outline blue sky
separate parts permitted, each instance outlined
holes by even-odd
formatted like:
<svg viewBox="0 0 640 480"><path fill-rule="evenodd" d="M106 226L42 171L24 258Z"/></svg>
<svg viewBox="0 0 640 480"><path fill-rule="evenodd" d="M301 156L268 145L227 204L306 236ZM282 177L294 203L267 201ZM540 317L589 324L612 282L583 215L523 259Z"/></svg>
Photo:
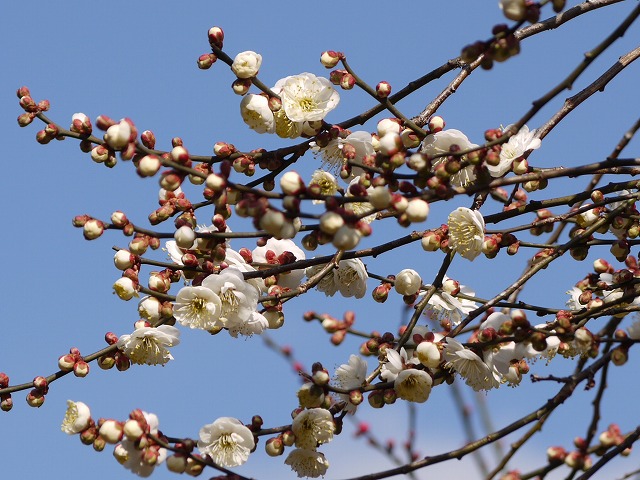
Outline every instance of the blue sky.
<svg viewBox="0 0 640 480"><path fill-rule="evenodd" d="M239 116L239 99L229 88L234 76L222 62L200 72L194 61L208 49L206 30L216 24L225 30L225 50L230 54L253 49L264 56L260 78L270 86L283 77L302 72L329 75L317 60L324 49L343 50L355 70L372 84L386 79L396 91L413 79L457 56L462 45L487 38L493 25L503 21L496 2L450 1L418 8L415 3L354 2L339 6L304 2L243 2L241 6L196 0L180 7L166 2L116 2L93 8L85 2L49 3L9 3L0 8L1 59L0 96L7 198L3 228L5 263L0 368L17 384L54 371L58 357L74 345L87 354L104 346L104 332L129 333L136 318L135 305L111 296L111 285L120 275L112 265L112 245L126 246L126 240L115 233L87 243L71 224L72 216L85 213L104 219L119 208L140 225L157 205L157 181L137 178L130 165L120 162L112 171L92 162L71 139L42 146L33 140L39 124L20 130L14 120L20 112L14 90L27 84L35 98L51 100L50 117L66 127L75 112L132 118L140 130L153 129L160 148L168 148L171 137L180 135L191 152L208 155L215 141L229 141L242 150L288 145L279 139L257 135L246 127ZM67 398L89 403L95 417L123 418L135 407L156 413L167 435L196 437L199 428L221 416L234 416L246 421L260 413L269 427L289 423L299 380L283 360L266 349L259 338L237 339L183 330L181 345L174 350L175 361L162 368L138 367L123 373L93 369L86 379L65 378L53 384L42 409L29 408L22 393L14 395L14 411L0 415L1 471L10 477L31 478L43 474L70 479L128 478L107 449L99 455L59 430ZM476 71L439 111L449 127L462 130L478 144L485 130L517 121L533 101L559 82L637 3L626 1L580 18L567 27L524 41L521 54L488 72ZM595 95L556 128L530 160L534 166L575 165L603 160L638 116L640 66L632 65L603 92ZM332 372L358 347L354 340L333 348L317 324L304 324L300 314L311 307L338 316L346 309L354 309L360 328L395 331L405 315L397 296L382 306L369 301L355 302L314 293L286 305L286 326L272 335L279 343L293 346L296 357L307 366L319 360ZM461 446L460 421L448 391L439 387L419 410L418 448L425 456ZM455 262L449 274L487 297L517 279L528 257L523 253L513 258ZM327 478L340 478L390 467L361 441L352 443L348 429L323 450L332 464ZM498 427L542 404L555 390L544 384L529 385L527 379L517 390L503 388L484 397ZM591 269L589 261L579 264L568 259L536 278L522 299L562 307L566 290ZM638 418L627 386L632 363L612 372L610 397L605 403L602 426L615 421L634 429ZM370 266L373 272L387 275L412 264L426 279L434 277L442 258L413 247L382 257ZM568 429L588 415L590 396L580 395L544 428L552 443L570 447L572 437L585 431ZM381 439L403 432L407 408L400 402L379 412L361 407L362 415ZM634 24L629 33L593 64L575 84L573 94L601 75L618 57L635 47L638 26ZM280 459L268 459L261 444L241 473L262 478L295 478ZM372 106L372 101L361 91L341 92L341 104L326 120L337 123ZM416 115L453 78L447 76L398 104L407 115ZM549 441L539 441L523 454L523 469L539 462ZM562 105L563 93L528 123L531 128L539 127ZM463 199L432 209L431 223L438 226L452 208L469 203ZM555 196L588 183L583 177L537 195ZM304 176L317 167L319 162L309 155L296 167ZM636 453L613 468L616 473L633 470L638 462ZM569 373L571 364L557 361L555 374ZM154 478L176 478L162 467L154 473ZM473 471L472 461L454 465L461 472ZM628 156L638 156L638 139L627 148ZM463 388L474 411L477 399ZM588 260L609 254L593 252ZM375 121L362 128L375 131ZM486 213L497 211L495 202Z"/></svg>

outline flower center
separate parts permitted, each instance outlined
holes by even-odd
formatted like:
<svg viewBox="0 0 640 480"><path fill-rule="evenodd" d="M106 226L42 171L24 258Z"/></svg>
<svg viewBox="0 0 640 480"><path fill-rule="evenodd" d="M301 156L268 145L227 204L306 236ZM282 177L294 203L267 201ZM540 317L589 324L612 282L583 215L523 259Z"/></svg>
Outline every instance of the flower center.
<svg viewBox="0 0 640 480"><path fill-rule="evenodd" d="M313 111L316 107L317 105L314 99L310 97L303 97L298 100L298 103L300 107L304 112L308 112Z"/></svg>
<svg viewBox="0 0 640 480"><path fill-rule="evenodd" d="M220 294L220 298L222 302L222 315L226 316L231 313L237 313L238 311L240 302L239 301L233 290L229 288Z"/></svg>

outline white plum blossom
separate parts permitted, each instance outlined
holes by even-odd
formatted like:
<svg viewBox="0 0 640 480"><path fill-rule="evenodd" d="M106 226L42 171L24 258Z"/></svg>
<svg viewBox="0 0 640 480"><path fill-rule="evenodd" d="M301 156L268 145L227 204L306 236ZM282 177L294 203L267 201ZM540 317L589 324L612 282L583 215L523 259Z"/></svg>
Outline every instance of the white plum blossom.
<svg viewBox="0 0 640 480"><path fill-rule="evenodd" d="M329 273L322 278L316 287L319 291L323 292L328 296L332 296L339 291L345 297L363 298L366 292L366 284L368 277L365 266L360 259L349 259L339 261L337 268L332 269ZM306 275L310 278L321 270L326 265L319 265L306 268Z"/></svg>
<svg viewBox="0 0 640 480"><path fill-rule="evenodd" d="M292 430L295 436L295 444L297 448L311 449L316 448L318 445L326 443L332 440L335 429L335 425L332 414L328 410L321 408L312 408L301 411L293 420L292 425Z"/></svg>
<svg viewBox="0 0 640 480"><path fill-rule="evenodd" d="M429 156L442 155L446 155L432 160L432 168L436 167L447 160L445 156L449 154L451 145L456 145L462 150L466 150L478 147L478 145L470 142L464 133L455 129L448 129L426 136L422 143L421 152ZM476 178L473 165L469 165L450 177L450 184L454 186L465 186L473 182ZM466 160L466 155L459 157L462 161Z"/></svg>
<svg viewBox="0 0 640 480"><path fill-rule="evenodd" d="M395 381L399 373L404 370L406 366L418 365L419 361L417 358L410 358L407 352L403 347L399 352L389 347L386 351L386 361L382 366L380 377L386 381Z"/></svg>
<svg viewBox="0 0 640 480"><path fill-rule="evenodd" d="M449 245L451 249L465 258L472 261L482 252L482 247L484 239L484 235L485 225L483 216L478 210L474 210L464 207L459 207L448 216L449 238Z"/></svg>
<svg viewBox="0 0 640 480"><path fill-rule="evenodd" d="M222 310L222 302L219 296L210 289L202 286L195 287L184 287L178 292L174 305L173 314L176 319L181 325L199 329L210 330L225 326L221 320Z"/></svg>
<svg viewBox="0 0 640 480"><path fill-rule="evenodd" d="M156 445L151 446L141 449L137 443L127 439L125 439L114 448L114 455L119 463L136 475L143 477L149 477L153 472L155 467L161 464L166 459L167 453L166 448L161 448ZM149 433L157 436L159 423L156 415L151 413L142 412L149 428ZM157 457L156 463L152 464L145 460L145 452L148 450L154 450Z"/></svg>
<svg viewBox="0 0 640 480"><path fill-rule="evenodd" d="M492 177L501 177L510 170L514 160L522 156L527 151L537 149L541 146L541 140L535 137L536 130L530 131L526 125L519 130L517 134L510 137L507 143L502 145L499 157L499 164L494 166L486 164L487 169ZM508 126L505 131L509 128Z"/></svg>
<svg viewBox="0 0 640 480"><path fill-rule="evenodd" d="M91 415L89 407L82 402L76 402L69 400L67 402L67 409L60 429L65 433L71 435L80 433L91 425Z"/></svg>
<svg viewBox="0 0 640 480"><path fill-rule="evenodd" d="M336 382L340 388L348 390L353 390L362 386L366 379L367 369L367 362L356 354L350 355L348 363L340 365L336 370L335 375ZM348 403L344 410L350 413L355 413L357 406L349 402L349 394L338 394L341 399Z"/></svg>
<svg viewBox="0 0 640 480"><path fill-rule="evenodd" d="M320 169L314 171L314 172L309 183L311 185L318 185L321 195L331 196L335 195L338 191L338 184L335 176L328 172ZM325 200L313 200L312 203L315 204L323 204Z"/></svg>
<svg viewBox="0 0 640 480"><path fill-rule="evenodd" d="M289 252L294 255L295 261L304 260L306 257L303 251L290 239L284 239L278 240L271 237L264 246L256 247L252 253L254 262L264 264L271 264L275 267L279 263L272 263L281 255L285 252ZM304 269L297 269L290 272L285 272L278 274L278 285L285 288L294 289L298 287L304 275Z"/></svg>
<svg viewBox="0 0 640 480"><path fill-rule="evenodd" d="M180 332L177 328L167 325L162 325L158 327L138 327L131 335L122 335L117 342L117 346L134 364L163 365L173 358L168 349L180 343Z"/></svg>
<svg viewBox="0 0 640 480"><path fill-rule="evenodd" d="M474 352L466 348L455 339L448 337L443 351L445 363L445 367L456 372L464 378L466 384L470 386L476 391L487 390L500 387L500 375L495 368L490 367Z"/></svg>
<svg viewBox="0 0 640 480"><path fill-rule="evenodd" d="M477 308L477 304L472 301L454 296L443 290L437 290L429 300L425 312L430 318L439 319L448 319L454 327L463 319L461 318ZM465 285L459 285L460 293L470 296L475 296L475 292ZM445 275L443 279L443 283L450 279ZM430 287L431 285L425 286Z"/></svg>
<svg viewBox="0 0 640 480"><path fill-rule="evenodd" d="M254 77L258 74L262 61L262 56L252 51L245 51L237 54L231 66L231 68L238 78L245 79Z"/></svg>
<svg viewBox="0 0 640 480"><path fill-rule="evenodd" d="M211 424L206 425L200 429L199 434L198 448L201 454L209 456L216 464L225 467L233 467L241 465L245 463L255 445L254 437L251 431L237 419L230 417L220 417Z"/></svg>
<svg viewBox="0 0 640 480"><path fill-rule="evenodd" d="M268 99L261 95L249 94L242 98L240 105L241 116L243 120L250 128L258 133L273 133L275 130L275 120L274 115L268 104Z"/></svg>
<svg viewBox="0 0 640 480"><path fill-rule="evenodd" d="M394 381L394 389L398 397L405 400L418 403L422 403L426 401L430 394L433 381L431 376L425 371L411 368L400 371Z"/></svg>
<svg viewBox="0 0 640 480"><path fill-rule="evenodd" d="M325 458L324 454L313 449L302 449L298 448L291 451L285 460L285 465L290 465L292 470L295 471L299 478L305 477L316 478L322 476L324 476L329 466L329 462Z"/></svg>
<svg viewBox="0 0 640 480"><path fill-rule="evenodd" d="M316 121L323 120L326 115L338 105L340 98L338 93L333 87L330 81L322 77L317 77L310 73L303 73L298 75L287 77L278 81L272 90L280 95L282 102L282 107L287 117L293 122Z"/></svg>
<svg viewBox="0 0 640 480"><path fill-rule="evenodd" d="M268 327L268 322L262 315L256 312L259 295L259 290L251 284L245 281L242 273L237 267L229 267L216 274L208 275L202 282L202 287L209 289L221 299L221 306L220 322L228 329L230 334L235 337L239 334L249 336L255 333L260 334Z"/></svg>

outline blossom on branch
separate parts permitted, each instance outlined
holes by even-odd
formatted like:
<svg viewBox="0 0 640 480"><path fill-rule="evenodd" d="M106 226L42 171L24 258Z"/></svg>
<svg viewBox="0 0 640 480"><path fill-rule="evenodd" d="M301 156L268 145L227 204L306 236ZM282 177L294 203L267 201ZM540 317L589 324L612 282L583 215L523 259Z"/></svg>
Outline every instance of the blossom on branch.
<svg viewBox="0 0 640 480"><path fill-rule="evenodd" d="M167 349L180 343L180 332L177 328L167 325L162 325L158 327L138 327L131 335L122 335L117 342L117 346L134 364L163 365L174 358Z"/></svg>
<svg viewBox="0 0 640 480"><path fill-rule="evenodd" d="M228 329L230 334L235 337L239 334L249 336L262 333L268 326L267 320L260 314L256 312L259 295L259 290L253 285L245 281L242 273L237 267L228 267L219 273L207 276L202 282L202 287L209 289L221 299L221 311L219 319L223 326Z"/></svg>
<svg viewBox="0 0 640 480"><path fill-rule="evenodd" d="M245 463L255 445L255 441L252 432L237 419L230 417L220 417L211 424L206 425L200 429L199 434L198 448L201 454L209 456L216 464L225 467L233 467L241 465Z"/></svg>
<svg viewBox="0 0 640 480"><path fill-rule="evenodd" d="M340 365L336 370L335 375L336 382L340 388L347 390L354 390L362 386L366 379L367 369L367 362L356 354L350 355L348 363ZM357 406L349 401L349 395L340 393L339 396L343 401L348 402L344 410L350 413L355 413Z"/></svg>
<svg viewBox="0 0 640 480"><path fill-rule="evenodd" d="M338 93L326 78L316 76L310 73L304 73L287 77L278 81L272 90L279 95L282 101L282 107L287 117L293 122L317 121L322 120L332 110L337 107L340 99Z"/></svg>
<svg viewBox="0 0 640 480"><path fill-rule="evenodd" d="M197 328L205 330L212 330L225 326L221 320L222 310L222 302L219 296L210 289L202 286L184 287L178 292L174 306L174 316L179 323L190 328Z"/></svg>
<svg viewBox="0 0 640 480"><path fill-rule="evenodd" d="M482 247L484 239L484 233L485 225L483 216L478 210L474 210L464 207L459 207L448 216L449 238L449 245L451 249L465 258L472 261L482 252Z"/></svg>
<svg viewBox="0 0 640 480"><path fill-rule="evenodd" d="M329 466L329 463L321 452L318 452L314 449L304 449L298 448L291 451L285 460L285 464L290 465L293 471L295 471L300 478L305 477L316 478L322 476L324 476Z"/></svg>
<svg viewBox="0 0 640 480"><path fill-rule="evenodd" d="M462 319L465 316L477 308L477 304L473 301L458 297L453 295L444 288L435 292L431 297L425 310L425 314L434 319L443 320L447 320L451 322L451 326L455 327ZM470 296L474 296L475 292L465 285L459 285L459 293ZM443 279L443 285L447 285L449 278L445 275ZM423 297L426 293L419 293ZM427 288L432 285L426 285Z"/></svg>
<svg viewBox="0 0 640 480"><path fill-rule="evenodd" d="M461 343L451 337L447 337L445 345L444 352L445 367L456 372L464 379L466 384L470 386L477 391L488 390L500 387L500 375L495 368L491 368L475 353L469 349L465 348Z"/></svg>
<svg viewBox="0 0 640 480"><path fill-rule="evenodd" d="M394 389L398 397L407 401L419 403L424 403L428 398L430 394L433 381L431 376L426 371L411 368L400 371L394 381Z"/></svg>
<svg viewBox="0 0 640 480"><path fill-rule="evenodd" d="M263 264L260 269L266 269L270 266L276 266L295 261L304 260L306 257L304 252L290 239L284 239L278 240L271 237L264 246L257 247L252 251L253 261L259 264ZM277 284L285 288L294 289L298 287L304 275L304 269L296 269L288 272L282 272L277 275Z"/></svg>
<svg viewBox="0 0 640 480"><path fill-rule="evenodd" d="M457 146L461 150L466 150L478 147L478 145L471 143L465 134L458 130L454 129L448 129L426 136L422 143L421 152L431 157L437 155L445 155L440 157L433 159L431 163L432 169L445 162L448 155L450 154L452 146ZM454 186L466 186L473 182L476 178L474 170L474 165L469 165L450 177L450 184ZM466 161L466 156L462 155L459 160Z"/></svg>
<svg viewBox="0 0 640 480"><path fill-rule="evenodd" d="M363 298L366 292L366 284L368 277L365 266L360 259L340 260L337 267L328 272L320 281L316 287L320 291L331 297L338 291L345 297ZM326 265L318 265L306 268L306 275L310 278L319 272Z"/></svg>
<svg viewBox="0 0 640 480"><path fill-rule="evenodd" d="M328 410L321 408L311 408L298 413L293 420L292 426L292 430L295 436L295 443L296 447L306 449L313 449L322 444L327 443L332 440L335 429L335 426L332 414Z"/></svg>
<svg viewBox="0 0 640 480"><path fill-rule="evenodd" d="M541 140L535 137L537 130L530 131L526 125L519 130L517 134L509 138L508 142L502 145L499 157L499 164L494 166L487 164L486 167L492 177L496 178L501 177L510 170L514 161L523 156L526 151L537 149L541 146ZM508 126L505 131L509 128Z"/></svg>

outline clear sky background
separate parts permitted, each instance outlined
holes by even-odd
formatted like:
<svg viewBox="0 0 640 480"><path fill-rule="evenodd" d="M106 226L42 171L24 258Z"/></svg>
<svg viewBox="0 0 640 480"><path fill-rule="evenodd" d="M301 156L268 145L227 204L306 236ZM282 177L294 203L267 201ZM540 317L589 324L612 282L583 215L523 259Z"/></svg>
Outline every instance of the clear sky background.
<svg viewBox="0 0 640 480"><path fill-rule="evenodd" d="M157 181L137 178L131 165L120 162L112 171L92 162L71 139L41 147L34 139L40 123L21 130L14 119L21 113L14 90L27 84L36 100L51 100L50 117L67 127L74 112L132 118L140 130L152 129L161 148L169 148L171 137L181 136L190 152L207 155L216 141L232 142L241 150L289 145L276 137L259 136L245 126L239 114L239 98L229 89L234 76L221 61L208 71L197 70L196 57L208 51L207 29L216 24L225 30L225 50L231 55L253 49L264 56L260 77L268 86L285 76L306 72L328 75L317 59L324 49L342 50L358 74L373 85L385 79L396 89L458 55L462 46L488 37L493 25L504 21L495 1L452 0L419 5L415 2L344 2L340 5L311 2L127 2L119 0L110 2L5 2L0 9L1 64L0 85L0 126L6 191L2 237L5 267L0 281L5 298L0 309L0 367L16 384L56 371L57 358L76 345L85 355L103 347L104 332L129 333L137 316L134 302L124 303L111 294L111 285L120 275L112 264L112 245L126 247L127 239L112 232L91 243L70 225L73 215L85 213L107 220L112 211L121 209L136 223L145 225L147 215L157 207ZM110 446L99 454L59 431L67 398L88 403L95 417L125 418L134 407L156 413L166 435L196 438L200 427L224 415L246 420L260 413L269 427L289 423L299 380L282 358L265 348L260 338L233 339L224 333L213 338L200 331L182 331L182 344L172 351L176 360L161 368L137 366L124 373L99 370L94 364L87 379L65 378L53 384L42 409L28 408L23 393L14 394L14 411L0 414L0 477L9 478L113 479L131 476L112 458ZM450 128L458 128L479 144L486 129L516 122L535 100L564 78L637 4L629 0L586 15L564 28L525 40L521 54L489 72L477 71L439 111ZM577 165L603 160L638 116L640 65L633 65L556 128L529 160L535 166ZM395 331L406 315L397 296L382 306L370 300L354 302L313 293L285 305L286 325L271 336L280 344L293 346L295 356L307 367L319 360L332 372L358 348L355 340L333 348L319 325L303 323L301 313L311 308L338 316L347 308L355 310L358 328ZM424 456L438 454L464 444L457 407L446 388L435 388L428 402L419 406L417 447ZM536 440L510 466L527 470L543 461L546 447L557 444L570 448L574 435L583 435L592 395L577 394L544 429L547 440ZM487 298L518 278L530 252L521 252L516 258L456 260L449 274ZM327 478L342 478L390 467L390 463L358 440L353 441L351 427L322 449L331 463ZM614 261L604 249L580 265L568 258L539 275L521 299L561 307L568 297L563 293L590 270L590 261L600 256ZM543 404L557 388L524 380L518 390L505 387L483 396L498 428ZM639 391L632 353L630 364L613 371L601 426L617 421L625 431L639 424L635 399ZM371 271L387 275L409 266L418 269L427 283L434 278L442 257L413 246L370 262ZM400 401L379 411L363 405L359 413L381 440L403 434L408 406ZM572 94L585 87L638 43L638 24L576 81ZM281 458L267 458L262 443L239 473L260 478L295 478ZM374 105L362 91L341 92L341 104L326 120L337 123ZM431 84L398 105L408 116L415 115L454 78L449 76ZM639 466L637 453L618 462L599 478L615 478ZM427 226L438 226L455 207L469 204L466 198L435 207ZM434 470L475 479L473 460L467 459ZM528 126L539 127L561 106L565 93L537 114ZM585 177L534 195L536 199L561 194L588 183ZM296 167L306 178L320 163L308 155ZM554 360L554 374L568 374L572 364ZM459 381L473 412L478 398ZM624 155L637 157L640 144L636 138ZM162 466L154 474L155 478L176 478ZM499 207L493 202L483 213L494 213ZM362 128L375 131L375 120ZM542 361L533 370L544 371ZM209 469L203 478L216 475Z"/></svg>

